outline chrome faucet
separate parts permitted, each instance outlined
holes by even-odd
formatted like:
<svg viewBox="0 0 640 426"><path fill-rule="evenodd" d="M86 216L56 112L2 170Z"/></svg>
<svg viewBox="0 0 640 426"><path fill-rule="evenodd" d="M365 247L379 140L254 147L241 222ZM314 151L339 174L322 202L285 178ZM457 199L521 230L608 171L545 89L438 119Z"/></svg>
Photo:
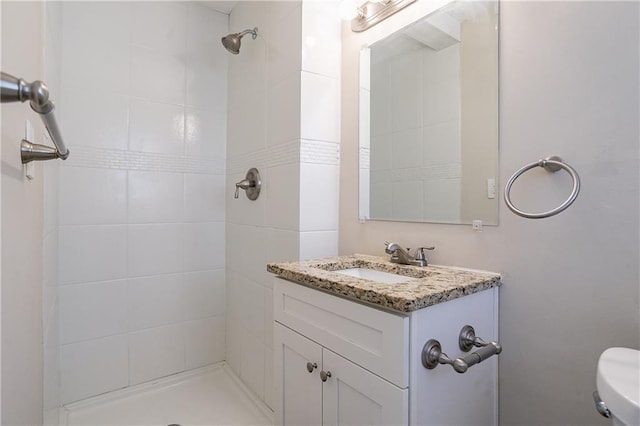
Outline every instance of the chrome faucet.
<svg viewBox="0 0 640 426"><path fill-rule="evenodd" d="M409 254L410 249L404 250L399 244L392 242L393 243L385 242L385 252L391 255L390 261L394 263L424 267L428 265L424 250L433 250L435 246L427 247L420 247L415 250L415 257Z"/></svg>

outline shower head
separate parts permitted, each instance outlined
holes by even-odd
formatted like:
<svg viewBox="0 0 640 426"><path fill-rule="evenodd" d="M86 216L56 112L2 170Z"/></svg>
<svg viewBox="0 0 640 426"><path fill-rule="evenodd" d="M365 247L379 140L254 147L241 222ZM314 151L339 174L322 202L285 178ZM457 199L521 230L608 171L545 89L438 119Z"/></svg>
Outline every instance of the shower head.
<svg viewBox="0 0 640 426"><path fill-rule="evenodd" d="M230 53L234 54L238 54L241 46L241 40L243 36L247 34L251 34L253 39L256 39L257 35L258 28L254 27L253 29L248 29L238 33L229 34L221 39L223 45Z"/></svg>

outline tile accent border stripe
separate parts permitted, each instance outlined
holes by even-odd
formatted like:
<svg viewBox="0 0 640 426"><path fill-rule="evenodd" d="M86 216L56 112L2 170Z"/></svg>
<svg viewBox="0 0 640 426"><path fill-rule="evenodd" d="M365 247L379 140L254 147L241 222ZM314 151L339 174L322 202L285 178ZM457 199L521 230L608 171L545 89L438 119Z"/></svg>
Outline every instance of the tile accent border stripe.
<svg viewBox="0 0 640 426"><path fill-rule="evenodd" d="M244 174L249 167L265 168L269 168L287 164L304 163L308 163L330 165L339 165L340 161L340 152L338 143L314 141L312 140L295 140L289 142L253 151L249 153L236 155L227 159L227 174Z"/></svg>
<svg viewBox="0 0 640 426"><path fill-rule="evenodd" d="M68 160L64 161L65 166L115 169L126 170L154 171L219 175L225 175L225 158L214 158L196 157L156 153L105 149L76 146L70 147L71 154Z"/></svg>

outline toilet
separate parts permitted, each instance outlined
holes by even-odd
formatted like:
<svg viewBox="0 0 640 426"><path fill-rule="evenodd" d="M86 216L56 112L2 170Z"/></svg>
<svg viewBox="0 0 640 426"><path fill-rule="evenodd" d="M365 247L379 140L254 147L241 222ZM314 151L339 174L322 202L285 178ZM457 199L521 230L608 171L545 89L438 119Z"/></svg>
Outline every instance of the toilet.
<svg viewBox="0 0 640 426"><path fill-rule="evenodd" d="M597 391L593 394L596 401L596 407L601 414L612 419L613 425L620 426L635 426L640 425L640 351L634 349L614 347L606 350L602 353L598 361L596 383Z"/></svg>

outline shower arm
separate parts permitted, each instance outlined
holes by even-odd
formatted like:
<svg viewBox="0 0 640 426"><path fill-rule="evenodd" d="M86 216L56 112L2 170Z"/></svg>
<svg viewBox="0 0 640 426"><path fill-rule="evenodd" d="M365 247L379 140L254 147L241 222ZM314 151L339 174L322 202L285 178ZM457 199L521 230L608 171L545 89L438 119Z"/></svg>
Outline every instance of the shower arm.
<svg viewBox="0 0 640 426"><path fill-rule="evenodd" d="M31 108L41 116L44 125L48 132L55 147L55 149L41 145L33 144L28 141L23 141L21 148L22 154L22 162L25 163L35 160L44 160L58 158L65 160L69 155L69 151L65 145L54 115L55 106L54 102L49 99L49 91L47 85L43 82L38 80L32 83L28 83L23 80L6 73L0 72L0 103L13 102L23 102L30 101Z"/></svg>
<svg viewBox="0 0 640 426"><path fill-rule="evenodd" d="M248 34L252 34L252 35L255 40L256 36L256 30L254 29L246 29L248 30L244 30L239 33L238 34L239 37L243 37L243 36Z"/></svg>

